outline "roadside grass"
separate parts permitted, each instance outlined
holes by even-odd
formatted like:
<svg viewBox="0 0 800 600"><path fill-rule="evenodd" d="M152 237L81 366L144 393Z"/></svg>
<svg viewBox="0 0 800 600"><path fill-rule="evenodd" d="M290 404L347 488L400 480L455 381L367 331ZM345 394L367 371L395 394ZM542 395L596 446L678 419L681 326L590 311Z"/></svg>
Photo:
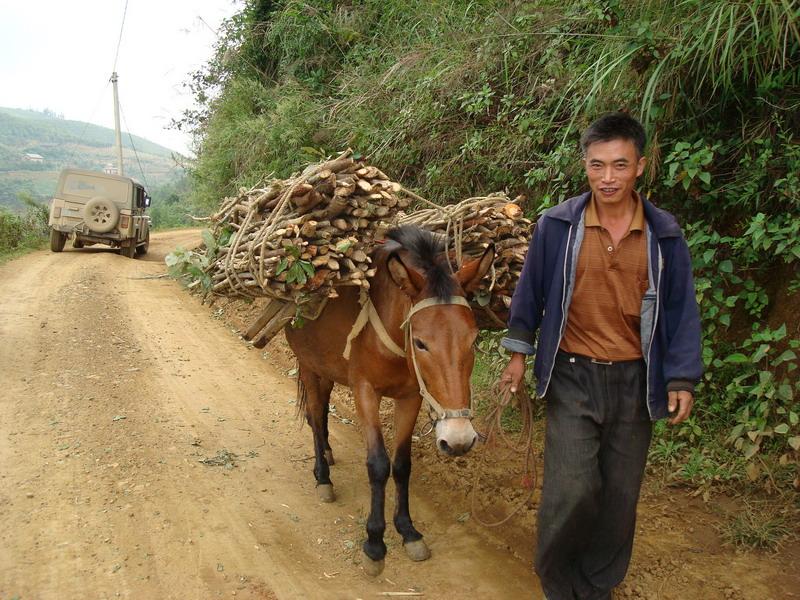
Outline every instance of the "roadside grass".
<svg viewBox="0 0 800 600"><path fill-rule="evenodd" d="M48 207L35 201L26 195L19 197L27 208L26 212L19 214L0 207L0 264L29 252L44 247L47 241L49 232L47 224L48 220Z"/></svg>
<svg viewBox="0 0 800 600"><path fill-rule="evenodd" d="M742 510L738 514L730 516L716 527L725 544L741 549L777 552L786 541L797 536L789 524L786 514L776 507L770 505L758 506L754 503L745 501L742 506Z"/></svg>
<svg viewBox="0 0 800 600"><path fill-rule="evenodd" d="M10 261L36 250L40 250L46 248L47 242L45 238L11 249L4 249L0 250L0 266Z"/></svg>
<svg viewBox="0 0 800 600"><path fill-rule="evenodd" d="M182 224L174 225L162 225L158 226L154 225L152 226L151 231L163 233L174 231L181 231L191 229L199 229L204 227L204 222L193 222L191 223Z"/></svg>

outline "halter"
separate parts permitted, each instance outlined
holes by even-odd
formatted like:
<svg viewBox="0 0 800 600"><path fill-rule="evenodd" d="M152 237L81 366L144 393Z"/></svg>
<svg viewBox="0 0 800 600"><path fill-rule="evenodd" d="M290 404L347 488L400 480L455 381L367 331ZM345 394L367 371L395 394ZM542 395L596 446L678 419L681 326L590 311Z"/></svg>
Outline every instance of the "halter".
<svg viewBox="0 0 800 600"><path fill-rule="evenodd" d="M433 422L450 418L466 418L470 419L474 416L471 408L457 409L446 409L430 394L420 373L413 343L413 332L411 322L411 317L418 312L428 307L440 305L460 305L471 308L467 300L460 296L451 296L443 299L437 298L429 298L413 304L400 327L405 330L404 341L406 348L410 345L412 362L422 398L427 403ZM392 340L385 328L368 294L364 293L361 298L362 308L347 339L343 355L344 359L349 360L352 342L359 334L367 322L371 323L382 343L395 355L405 358L407 353Z"/></svg>

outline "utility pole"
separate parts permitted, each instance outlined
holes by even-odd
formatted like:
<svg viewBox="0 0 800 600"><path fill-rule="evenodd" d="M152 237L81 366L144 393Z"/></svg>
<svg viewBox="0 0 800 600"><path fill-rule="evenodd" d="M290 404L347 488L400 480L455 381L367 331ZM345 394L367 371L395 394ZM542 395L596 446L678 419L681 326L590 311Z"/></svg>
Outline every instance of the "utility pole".
<svg viewBox="0 0 800 600"><path fill-rule="evenodd" d="M112 72L111 81L113 85L114 115L115 121L115 133L117 157L118 169L118 175L124 175L123 168L122 145L121 140L120 118L117 83L118 79L116 72Z"/></svg>

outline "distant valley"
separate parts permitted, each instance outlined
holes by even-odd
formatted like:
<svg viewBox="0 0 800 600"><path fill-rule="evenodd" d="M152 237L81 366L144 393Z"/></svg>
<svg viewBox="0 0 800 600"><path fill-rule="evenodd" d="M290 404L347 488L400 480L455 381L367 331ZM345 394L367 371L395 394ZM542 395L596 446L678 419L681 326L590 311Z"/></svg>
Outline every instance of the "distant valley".
<svg viewBox="0 0 800 600"><path fill-rule="evenodd" d="M0 107L0 206L16 211L24 207L19 195L27 195L40 202L48 202L54 191L58 174L63 167L70 167L99 170L116 165L115 138L113 129L79 121L66 120L49 111L44 112ZM171 150L135 135L131 137L123 131L124 173L141 181L152 188L180 179L183 175L183 169L177 165Z"/></svg>

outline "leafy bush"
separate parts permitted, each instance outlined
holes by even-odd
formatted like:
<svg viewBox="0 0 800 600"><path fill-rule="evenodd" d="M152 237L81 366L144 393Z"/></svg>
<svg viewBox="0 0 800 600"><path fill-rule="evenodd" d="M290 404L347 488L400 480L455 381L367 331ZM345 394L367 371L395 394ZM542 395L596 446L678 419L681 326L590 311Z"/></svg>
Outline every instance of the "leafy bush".
<svg viewBox="0 0 800 600"><path fill-rule="evenodd" d="M154 229L186 227L196 225L190 215L195 212L195 208L189 201L189 185L186 177L181 177L173 181L151 188L152 203L149 212ZM199 210L193 216L203 216L205 211Z"/></svg>
<svg viewBox="0 0 800 600"><path fill-rule="evenodd" d="M210 275L206 271L216 258L219 248L230 242L230 232L224 233L219 240L215 239L210 230L203 230L201 236L207 251L201 253L194 250L188 250L180 246L165 257L165 263L168 268L168 274L190 288L199 285L203 291L210 291L212 283Z"/></svg>
<svg viewBox="0 0 800 600"><path fill-rule="evenodd" d="M0 255L8 254L22 249L39 247L48 237L48 218L49 214L47 206L33 201L30 197L22 195L20 199L27 208L26 212L22 214L13 213L0 206Z"/></svg>

